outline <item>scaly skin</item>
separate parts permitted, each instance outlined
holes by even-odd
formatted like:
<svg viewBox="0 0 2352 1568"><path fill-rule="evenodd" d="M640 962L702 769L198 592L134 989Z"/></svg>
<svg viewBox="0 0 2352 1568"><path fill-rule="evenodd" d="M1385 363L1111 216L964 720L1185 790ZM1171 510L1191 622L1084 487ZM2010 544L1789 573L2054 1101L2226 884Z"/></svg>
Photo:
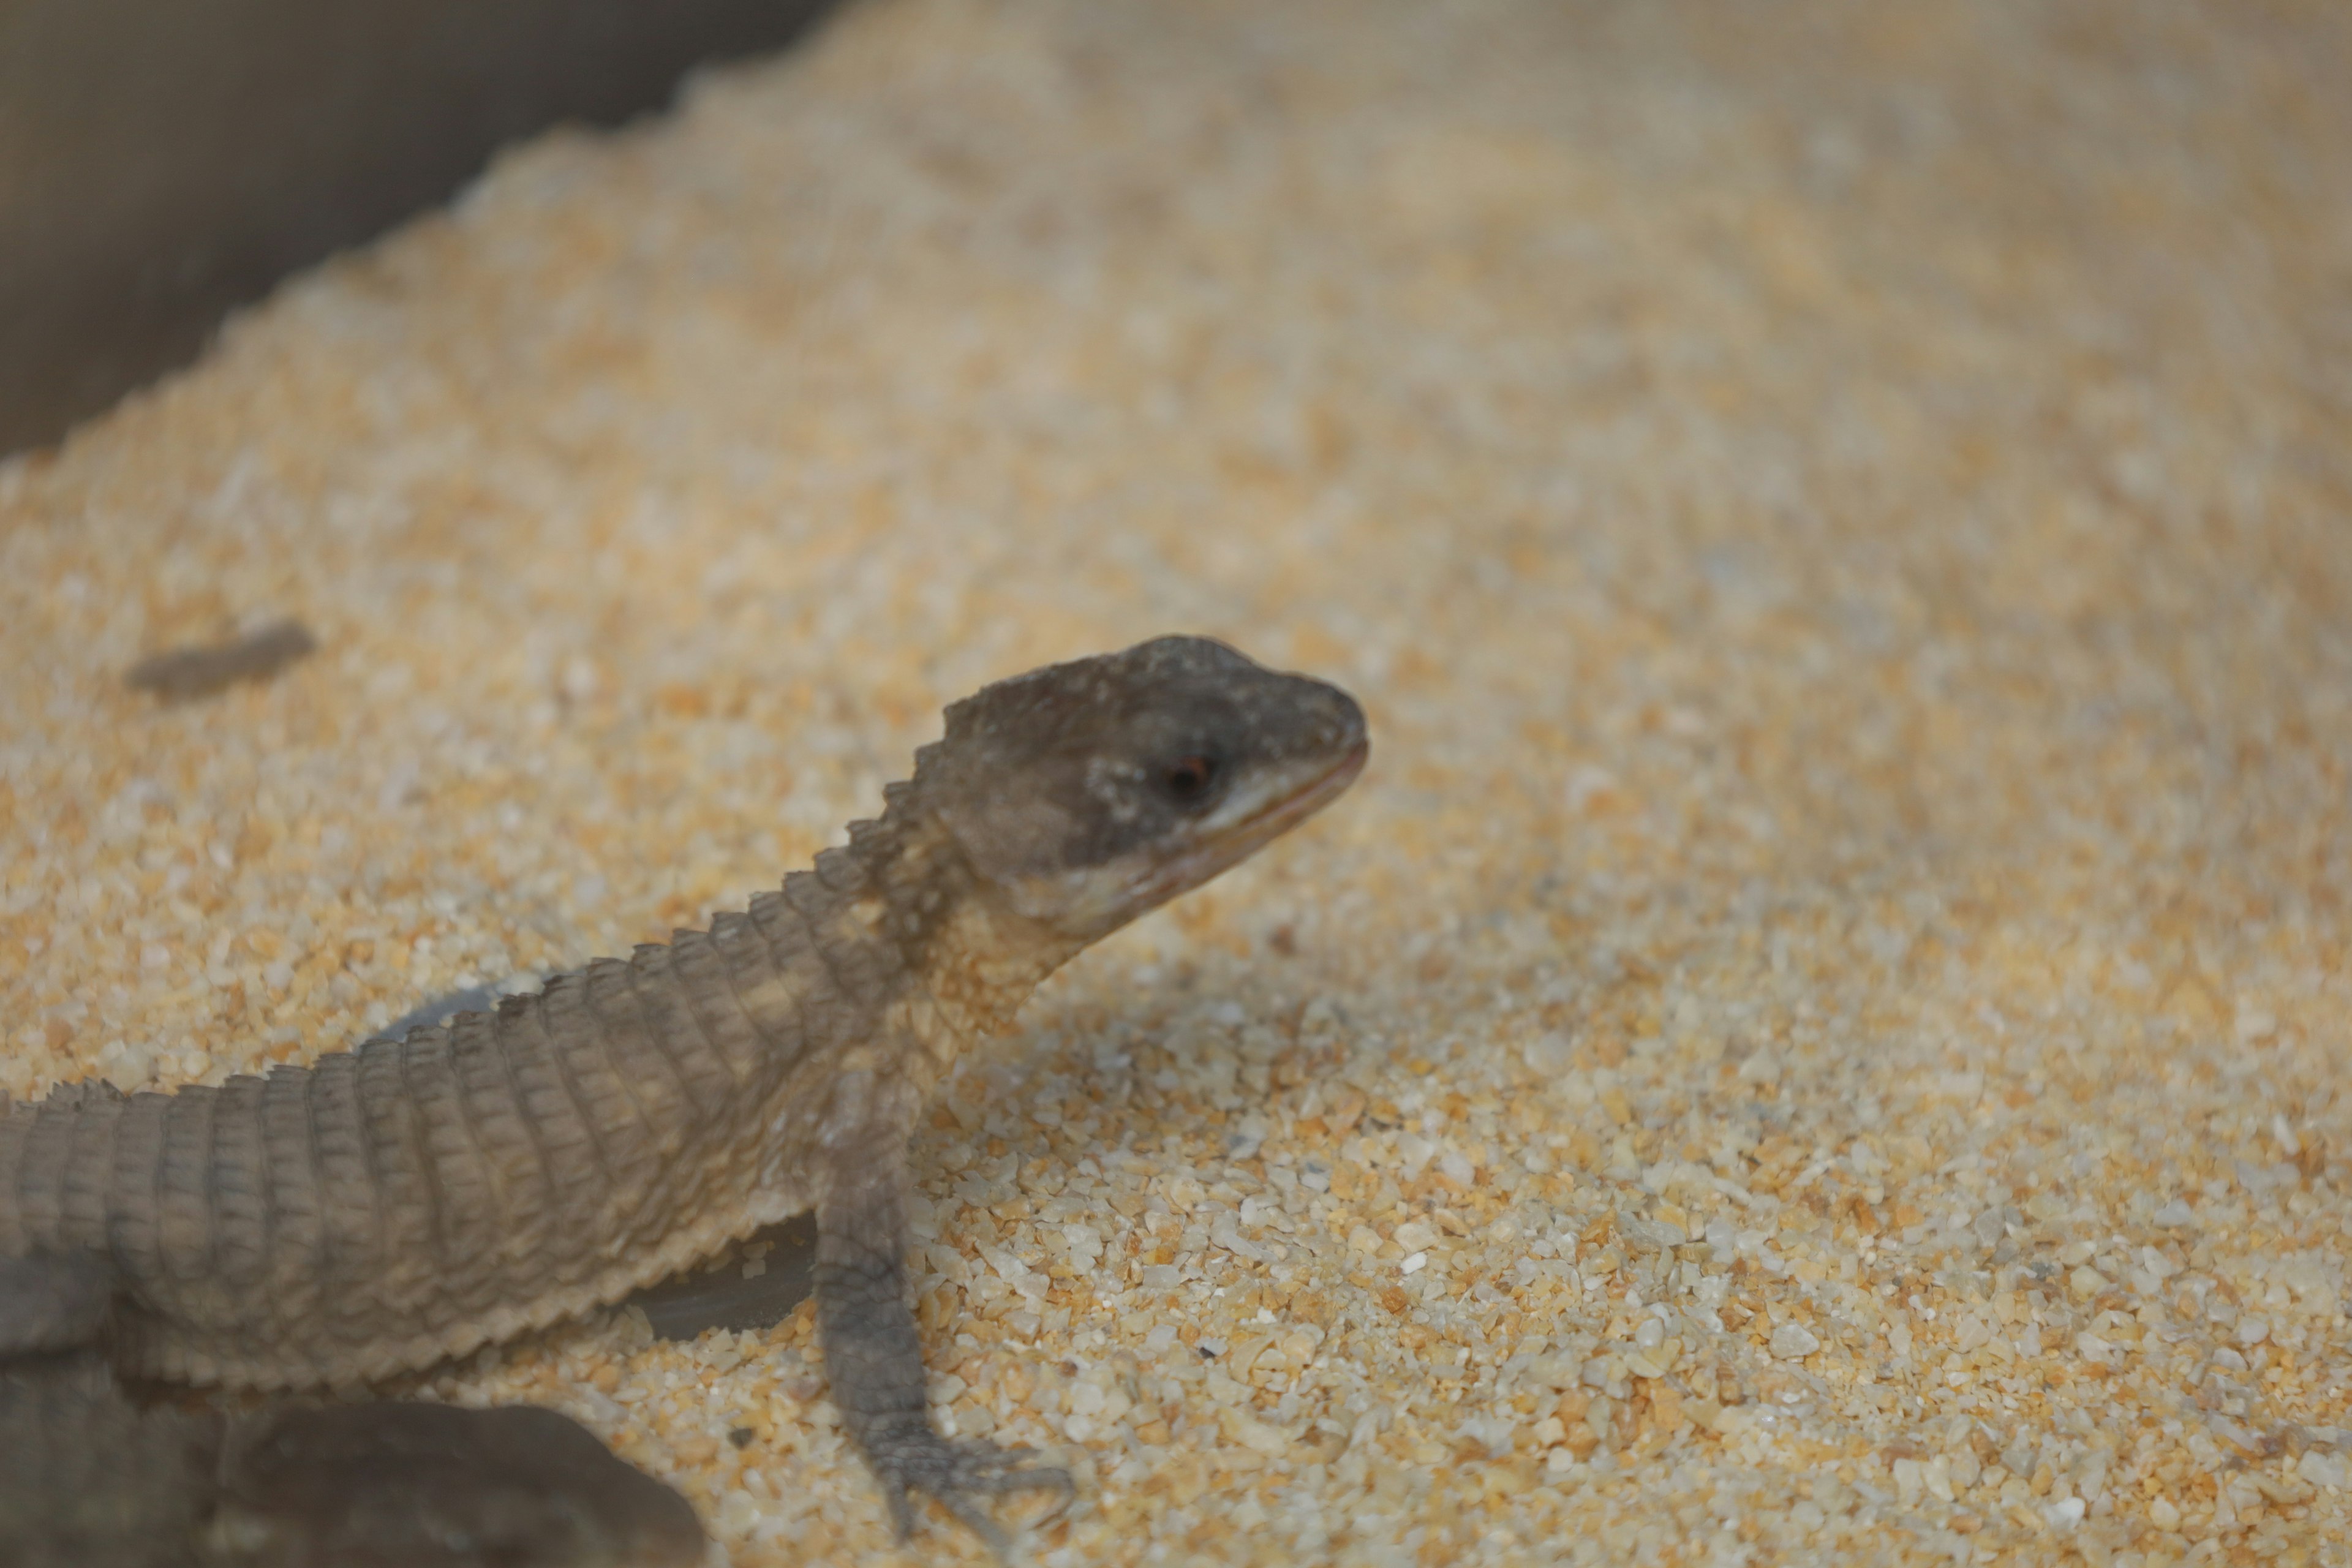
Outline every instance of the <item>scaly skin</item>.
<svg viewBox="0 0 2352 1568"><path fill-rule="evenodd" d="M903 1295L905 1146L925 1099L964 1048L1003 1028L1037 983L1088 943L1248 855L1343 790L1366 755L1361 710L1335 687L1264 669L1220 644L1168 637L1003 682L949 710L945 740L920 752L913 779L885 790L887 812L741 914L552 981L539 994L297 1068L170 1094L62 1094L0 1119L0 1352L100 1339L124 1373L173 1381L273 1388L363 1381L425 1365L609 1303L765 1225L815 1209L819 1323L835 1401L881 1481L902 1534L916 1489L995 1540L974 1499L1016 1486L1066 1483L985 1446L945 1442L927 1420L919 1342ZM89 1260L103 1261L108 1317L87 1311ZM85 1270L60 1284L61 1258Z"/></svg>

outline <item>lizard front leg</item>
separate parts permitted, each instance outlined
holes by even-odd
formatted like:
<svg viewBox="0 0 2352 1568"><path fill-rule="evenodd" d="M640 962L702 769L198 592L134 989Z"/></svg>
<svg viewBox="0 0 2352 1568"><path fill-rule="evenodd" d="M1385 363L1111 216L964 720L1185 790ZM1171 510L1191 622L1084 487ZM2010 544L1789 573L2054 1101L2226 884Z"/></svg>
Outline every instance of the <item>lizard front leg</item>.
<svg viewBox="0 0 2352 1568"><path fill-rule="evenodd" d="M902 1258L905 1243L903 1163L894 1150L886 1157L857 1161L854 1170L838 1175L817 1212L819 1237L814 1278L818 1328L833 1397L851 1435L883 1487L897 1533L904 1541L915 1523L911 1493L929 1494L1003 1557L1008 1537L979 1506L980 1499L1026 1489L1072 1489L1066 1470L1028 1464L1028 1450L1003 1448L982 1439L946 1439L931 1425L926 1395L926 1373L917 1324L908 1301Z"/></svg>

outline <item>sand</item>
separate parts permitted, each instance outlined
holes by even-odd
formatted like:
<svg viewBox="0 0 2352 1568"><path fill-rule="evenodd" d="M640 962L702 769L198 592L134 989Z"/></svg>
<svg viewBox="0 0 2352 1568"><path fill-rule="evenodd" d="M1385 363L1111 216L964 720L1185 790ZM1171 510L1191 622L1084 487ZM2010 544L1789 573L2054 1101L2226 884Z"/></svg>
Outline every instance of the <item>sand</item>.
<svg viewBox="0 0 2352 1568"><path fill-rule="evenodd" d="M2338 5L1105 5L894 0L853 10L793 57L701 81L675 114L614 136L552 135L509 155L456 207L287 285L194 369L0 477L0 1086L207 1081L345 1044L444 989L561 968L741 903L871 810L950 698L1034 663L1190 629L1349 684L1372 716L1374 763L1349 798L1259 860L1082 957L953 1088L919 1142L922 1313L942 1421L1061 1456L1081 1487L1025 1549L1041 1564L2352 1561L2346 1290L2352 996L2352 18ZM418 1380L432 1397L551 1403L688 1492L735 1563L982 1562L943 1521L901 1555L831 1412L804 1311L774 1331L660 1346L619 1315ZM322 648L271 682L167 709L120 684L141 656L293 614Z"/></svg>

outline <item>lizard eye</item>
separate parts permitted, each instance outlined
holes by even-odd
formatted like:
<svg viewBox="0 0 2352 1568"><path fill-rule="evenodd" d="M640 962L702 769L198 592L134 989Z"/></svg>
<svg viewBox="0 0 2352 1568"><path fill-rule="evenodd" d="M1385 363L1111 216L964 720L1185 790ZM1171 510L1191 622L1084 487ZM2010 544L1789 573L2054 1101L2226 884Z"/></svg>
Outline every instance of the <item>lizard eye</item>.
<svg viewBox="0 0 2352 1568"><path fill-rule="evenodd" d="M1160 783L1165 793L1179 805L1195 805L1206 799L1217 779L1218 770L1215 759L1202 754L1192 754L1181 758L1168 766L1162 773Z"/></svg>

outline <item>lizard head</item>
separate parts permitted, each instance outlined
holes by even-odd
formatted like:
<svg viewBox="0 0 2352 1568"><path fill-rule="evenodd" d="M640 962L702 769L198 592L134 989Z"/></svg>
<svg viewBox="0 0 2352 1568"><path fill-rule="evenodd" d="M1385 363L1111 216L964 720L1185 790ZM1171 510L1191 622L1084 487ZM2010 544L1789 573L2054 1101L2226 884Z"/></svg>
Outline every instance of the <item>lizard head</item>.
<svg viewBox="0 0 2352 1568"><path fill-rule="evenodd" d="M1266 669L1219 641L1168 636L1115 653L1048 667L991 686L947 710L945 739L924 756L916 786L962 850L992 907L1083 945L1233 866L1336 797L1359 773L1369 752L1365 720L1357 701L1338 688L1306 677Z"/></svg>

